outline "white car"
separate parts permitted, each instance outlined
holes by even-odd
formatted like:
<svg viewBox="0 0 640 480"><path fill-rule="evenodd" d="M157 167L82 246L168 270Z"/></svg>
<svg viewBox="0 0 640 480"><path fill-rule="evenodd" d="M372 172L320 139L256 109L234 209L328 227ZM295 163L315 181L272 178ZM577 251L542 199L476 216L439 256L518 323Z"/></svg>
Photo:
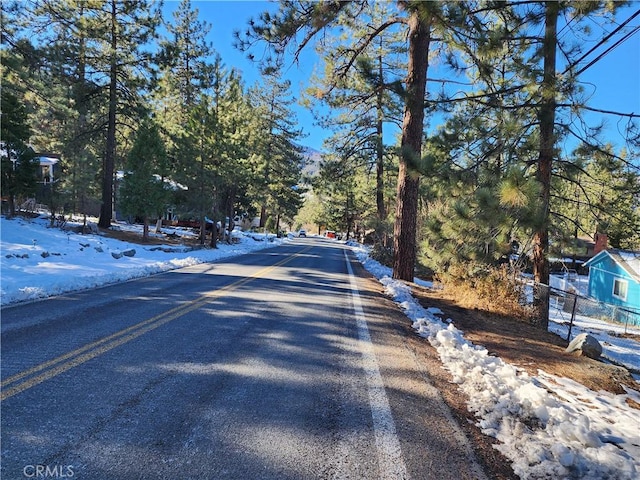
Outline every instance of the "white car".
<svg viewBox="0 0 640 480"><path fill-rule="evenodd" d="M298 231L298 237L305 237L306 239L307 233L306 235L306 230L302 229Z"/></svg>

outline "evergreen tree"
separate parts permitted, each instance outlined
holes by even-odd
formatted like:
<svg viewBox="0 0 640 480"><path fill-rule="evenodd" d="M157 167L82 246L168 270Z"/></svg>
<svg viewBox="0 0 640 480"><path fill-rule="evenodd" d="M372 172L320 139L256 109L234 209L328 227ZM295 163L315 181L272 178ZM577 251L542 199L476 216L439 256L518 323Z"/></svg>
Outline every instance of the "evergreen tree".
<svg viewBox="0 0 640 480"><path fill-rule="evenodd" d="M216 177L213 208L214 218L220 218L221 223L226 223L225 228L230 233L234 227L234 218L241 212L252 211L252 203L248 193L251 185L255 180L255 172L251 170L250 156L252 132L250 126L251 118L254 113L251 109L248 98L244 91L239 73L234 69L227 71L218 59L214 65L214 72L212 86L212 98L218 125L219 136L217 150ZM230 235L226 241L231 240Z"/></svg>
<svg viewBox="0 0 640 480"><path fill-rule="evenodd" d="M251 113L244 97L240 77L234 70L228 71L218 55L210 67L210 86L207 93L203 93L194 105L184 131L176 144L178 148L174 167L178 173L178 180L188 187L188 203L186 212L202 220L201 243L205 242L204 218L220 219L223 224L226 215L232 220L237 201L247 189L247 183L251 181L248 158L248 147L250 132L247 127ZM212 245L215 246L215 235L212 235ZM245 209L248 202L242 202Z"/></svg>
<svg viewBox="0 0 640 480"><path fill-rule="evenodd" d="M400 24L406 26L408 42L407 71L405 86L405 107L402 128L401 151L398 179L394 233L394 259L393 276L400 279L413 280L416 257L416 237L419 179L417 168L420 159L423 133L424 105L428 60L432 23L439 5L432 3L398 1L398 12L376 25L372 25L355 50L340 49L338 45L324 45L327 49L346 56L345 68L340 75L347 76L360 54L385 30ZM367 1L362 0L351 2L322 2L312 3L300 1L283 2L278 14L263 13L258 22L252 21L244 40L237 35L239 47L247 49L256 41L266 41L273 49L276 56L273 60L277 69L287 48L293 45L295 58L318 34L338 25L343 28L352 28L357 21L358 14L367 7Z"/></svg>
<svg viewBox="0 0 640 480"><path fill-rule="evenodd" d="M188 196L187 200L188 212L193 212L189 216L197 218L200 224L200 243L204 246L206 233L206 225L205 220L207 215L211 216L213 207L213 193L215 189L217 157L218 124L209 97L201 94L201 99L192 110L186 127L185 136L179 144L178 154L180 159L181 171L179 181L187 186Z"/></svg>
<svg viewBox="0 0 640 480"><path fill-rule="evenodd" d="M136 119L140 114L141 106L140 89L146 85L142 78L151 56L142 49L154 34L159 18L159 9L150 1L131 2L122 0L67 0L61 1L42 0L18 9L18 18L24 34L34 36L34 44L45 45L34 59L40 67L38 74L30 77L39 82L32 84L35 97L32 121L39 135L33 138L36 147L63 153L63 162L69 156L69 170L65 176L74 201L83 201L92 191L83 186L89 183L95 167L95 156L102 156L102 202L99 226L108 227L112 218L113 184L116 161L117 144L126 141L129 127L124 119ZM95 141L96 134L104 134L104 143Z"/></svg>
<svg viewBox="0 0 640 480"><path fill-rule="evenodd" d="M37 184L37 173L39 165L38 161L34 159L34 151L27 145L31 132L27 122L27 116L25 107L14 94L3 88L0 93L2 113L1 117L0 136L2 140L1 169L2 187L2 195L8 197L9 201L10 216L15 215L15 204L17 199L25 197L34 197Z"/></svg>
<svg viewBox="0 0 640 480"><path fill-rule="evenodd" d="M595 233L607 233L612 248L637 249L640 245L640 176L632 169L624 158L626 154L615 155L610 144L596 151L583 144L573 152L573 158L554 177L552 193L552 209L559 234L554 243L571 248L581 236L595 237Z"/></svg>
<svg viewBox="0 0 640 480"><path fill-rule="evenodd" d="M164 144L156 125L149 120L145 120L138 129L134 143L128 155L125 174L120 191L120 204L124 213L141 219L143 223L143 240L148 241L149 219L161 216L167 201L167 188L164 180L167 173L167 159Z"/></svg>
<svg viewBox="0 0 640 480"><path fill-rule="evenodd" d="M160 42L161 52L158 60L162 69L166 74L168 82L178 94L179 101L178 105L189 107L198 99L199 92L208 87L208 70L206 59L214 52L210 43L205 40L211 28L209 24L198 19L199 9L193 9L191 0L181 0L177 10L173 13L174 23L166 23L166 27L170 37Z"/></svg>
<svg viewBox="0 0 640 480"><path fill-rule="evenodd" d="M571 36L559 38L557 26L560 18L574 30L578 30L596 13L612 14L599 2L547 2L497 3L484 6L466 2L446 4L447 17L458 27L450 29L444 35L445 44L453 47L449 53L450 64L459 71L471 72L468 91L453 100L447 91L429 103L446 106L463 105L454 111L459 118L457 127L469 124L477 134L471 136L462 150L464 156L452 155L448 157L454 165L463 165L462 172L481 189L473 190L481 195L485 186L505 199L528 198L529 194L536 191L535 208L527 220L517 222L521 233L530 232L531 248L536 284L534 297L541 329L548 325L549 235L555 231L552 195L552 178L562 173L563 165L558 145L567 133L574 133L564 108L569 107L572 117L582 106L579 102L571 101L579 90L576 76L559 74L555 53L560 50L570 66L580 52L566 43ZM466 127L455 129L450 137L456 139L470 133ZM530 178L537 180L538 188L530 188ZM455 139L453 145L461 145Z"/></svg>
<svg viewBox="0 0 640 480"><path fill-rule="evenodd" d="M375 201L376 183L375 174L369 174L367 167L361 163L359 165L338 157L327 155L321 165L320 174L313 183L314 192L323 198L321 205L322 211L321 215L322 223L327 229L346 233L347 239L371 229L371 224L375 225L377 210Z"/></svg>
<svg viewBox="0 0 640 480"><path fill-rule="evenodd" d="M184 0L174 14L175 25L167 25L171 37L162 41L162 51L160 55L161 73L158 90L154 93L154 105L169 141L171 159L176 179L188 186L187 207L182 209L183 214L201 219L202 223L200 242L205 243L204 217L224 220L226 214L232 219L236 199L246 190L244 182L248 178L246 160L246 130L245 125L249 116L239 74L226 68L221 59L205 39L211 26L198 20L198 9L193 10L189 1ZM212 235L211 242L215 247L216 235ZM208 61L209 56L213 56L213 62Z"/></svg>
<svg viewBox="0 0 640 480"><path fill-rule="evenodd" d="M279 75L273 73L265 76L264 84L249 91L250 103L258 122L252 144L253 152L253 163L256 170L256 182L254 186L256 198L260 203L260 227L264 227L268 216L281 214L285 208L290 211L295 204L296 187L300 181L302 162L302 151L296 142L302 133L296 126L296 118L289 107L293 102L290 91L290 81L281 81Z"/></svg>
<svg viewBox="0 0 640 480"><path fill-rule="evenodd" d="M101 151L104 146L101 124L101 110L106 100L100 87L92 79L97 66L92 60L97 56L96 36L101 27L97 21L96 14L100 6L97 1L69 0L63 2L47 0L37 4L33 12L37 24L45 25L50 37L45 53L48 62L51 66L50 75L62 93L59 97L64 110L64 128L57 137L48 129L43 131L50 142L55 139L58 146L43 149L61 153L61 160L57 166L60 174L56 185L70 203L70 208L73 212L82 211L85 215L97 203L100 193L95 174L100 168ZM42 114L48 109L38 109ZM46 97L54 98L52 94Z"/></svg>
<svg viewBox="0 0 640 480"><path fill-rule="evenodd" d="M391 147L384 144L385 129L398 124L402 113L402 93L401 78L405 53L403 32L390 30L380 33L378 38L364 49L357 61L355 74L345 76L341 75L350 59L333 51L318 50L324 57L324 73L308 91L308 104L321 103L330 107L330 113L319 121L320 125L337 133L324 144L333 153L351 163L364 162L375 172L375 189L372 193L375 203L375 217L370 218L369 226L375 229L375 242L386 244L391 232L387 219L389 208L386 192L386 169L393 161ZM365 25L378 23L390 14L393 4L377 2L367 6L369 10L360 12L361 26L355 25L350 35L351 46L343 48L347 51L355 48L369 33ZM338 43L341 39L335 38L334 42ZM328 38L327 43L333 42Z"/></svg>
<svg viewBox="0 0 640 480"><path fill-rule="evenodd" d="M138 113L140 88L144 85L143 79L135 73L147 67L152 56L143 52L142 48L153 37L160 18L159 8L152 8L152 2L145 0L134 2L118 0L108 0L96 15L104 29L101 37L95 40L101 41L102 57L102 70L108 77L106 88L108 92L105 150L102 173L102 202L98 226L106 229L111 225L113 206L113 179L115 170L118 138L119 116L134 116Z"/></svg>

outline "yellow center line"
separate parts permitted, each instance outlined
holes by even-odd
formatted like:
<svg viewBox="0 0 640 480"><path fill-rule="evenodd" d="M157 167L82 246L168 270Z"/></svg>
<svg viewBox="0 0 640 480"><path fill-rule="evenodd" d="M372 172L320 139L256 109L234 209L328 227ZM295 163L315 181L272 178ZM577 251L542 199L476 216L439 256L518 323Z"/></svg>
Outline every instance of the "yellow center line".
<svg viewBox="0 0 640 480"><path fill-rule="evenodd" d="M93 342L7 378L1 382L2 391L0 395L0 402L82 364L155 329L187 314L201 307L224 294L266 274L312 248L310 245L309 247L272 265L264 268L247 277L214 291L208 292L188 303L174 308ZM20 383L15 383L28 377L28 379ZM5 387L12 384L16 384L7 389ZM35 376L31 376L39 372L44 372Z"/></svg>

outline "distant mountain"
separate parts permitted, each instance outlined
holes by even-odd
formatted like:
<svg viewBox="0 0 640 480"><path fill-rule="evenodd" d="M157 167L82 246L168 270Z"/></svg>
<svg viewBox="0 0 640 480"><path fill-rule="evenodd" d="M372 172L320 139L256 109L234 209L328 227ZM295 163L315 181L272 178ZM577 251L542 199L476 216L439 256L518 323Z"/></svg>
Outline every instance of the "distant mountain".
<svg viewBox="0 0 640 480"><path fill-rule="evenodd" d="M304 163L302 173L306 176L313 177L317 175L319 171L323 153L310 147L302 146L303 151Z"/></svg>

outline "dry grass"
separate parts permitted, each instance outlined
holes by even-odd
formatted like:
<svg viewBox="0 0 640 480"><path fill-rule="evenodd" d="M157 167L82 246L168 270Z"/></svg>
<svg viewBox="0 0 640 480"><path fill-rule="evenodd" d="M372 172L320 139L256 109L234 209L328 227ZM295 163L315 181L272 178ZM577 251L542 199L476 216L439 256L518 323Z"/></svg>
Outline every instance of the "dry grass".
<svg viewBox="0 0 640 480"><path fill-rule="evenodd" d="M449 267L447 272L438 276L438 280L445 289L456 292L457 305L470 309L477 309L500 315L514 315L523 320L531 321L533 313L532 309L521 302L524 295L522 283L516 281L514 274L505 267L494 267L477 264L462 264Z"/></svg>
<svg viewBox="0 0 640 480"><path fill-rule="evenodd" d="M587 357L564 353L568 342L554 334L530 324L528 317L521 317L516 311L502 312L505 307L493 308L502 303L502 299L496 297L494 306L486 298L481 301L483 305L489 305L488 309L472 302L473 295L468 293L465 299L456 289L448 288L434 290L413 286L414 294L419 302L425 307L438 307L453 321L454 325L462 331L467 339L475 344L484 346L491 354L525 370L532 375L537 375L539 369L556 376L570 378L595 391L604 390L617 394L624 393L622 384L637 390L637 384L626 369L594 360Z"/></svg>

